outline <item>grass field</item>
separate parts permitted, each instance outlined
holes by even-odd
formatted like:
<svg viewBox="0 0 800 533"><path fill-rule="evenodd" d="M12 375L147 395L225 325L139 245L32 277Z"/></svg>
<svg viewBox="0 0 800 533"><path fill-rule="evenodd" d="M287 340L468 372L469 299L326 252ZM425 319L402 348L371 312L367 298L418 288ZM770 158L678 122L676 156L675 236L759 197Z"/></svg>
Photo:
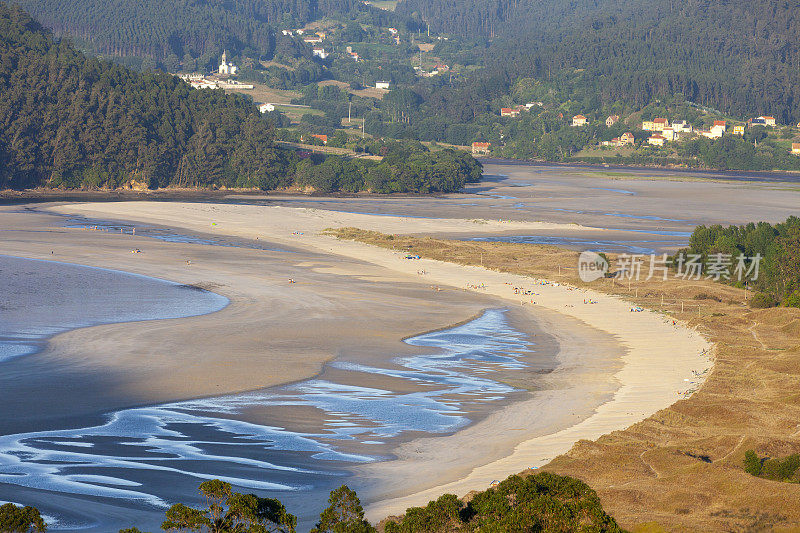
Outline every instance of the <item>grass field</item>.
<svg viewBox="0 0 800 533"><path fill-rule="evenodd" d="M270 87L265 84L253 83L255 89L249 90L243 90L235 89L227 92L235 92L251 96L256 103L263 103L286 104L291 103L292 99L300 97L300 93L295 91L275 89Z"/></svg>
<svg viewBox="0 0 800 533"><path fill-rule="evenodd" d="M369 0L367 3L377 8L389 11L394 11L397 5L398 0Z"/></svg>

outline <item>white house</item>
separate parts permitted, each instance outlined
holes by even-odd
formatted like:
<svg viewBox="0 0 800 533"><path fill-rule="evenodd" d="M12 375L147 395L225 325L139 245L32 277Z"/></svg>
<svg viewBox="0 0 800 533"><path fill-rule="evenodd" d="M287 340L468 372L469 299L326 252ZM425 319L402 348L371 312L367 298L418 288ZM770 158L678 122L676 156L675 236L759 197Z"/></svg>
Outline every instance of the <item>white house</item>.
<svg viewBox="0 0 800 533"><path fill-rule="evenodd" d="M377 81L375 85L376 90L377 89L382 89L389 90L390 88L390 82L386 81Z"/></svg>
<svg viewBox="0 0 800 533"><path fill-rule="evenodd" d="M271 103L265 103L259 106L259 111L262 113L266 113L275 111L275 105Z"/></svg>
<svg viewBox="0 0 800 533"><path fill-rule="evenodd" d="M313 54L314 56L324 60L325 59L329 56L329 55L328 51L327 53L324 48L314 48L313 50Z"/></svg>
<svg viewBox="0 0 800 533"><path fill-rule="evenodd" d="M657 133L652 135L652 136L648 138L648 142L650 145L661 146L663 147L666 141L666 139L660 134Z"/></svg>
<svg viewBox="0 0 800 533"><path fill-rule="evenodd" d="M671 142L676 140L676 134L674 129L670 127L668 127L661 130L661 134L664 138L667 141Z"/></svg>
<svg viewBox="0 0 800 533"><path fill-rule="evenodd" d="M227 53L225 50L222 55L221 62L218 69L219 74L230 75L234 75L238 72L238 67L232 63L227 62Z"/></svg>
<svg viewBox="0 0 800 533"><path fill-rule="evenodd" d="M673 130L677 133L692 133L693 129L692 125L683 120L673 122L672 126Z"/></svg>
<svg viewBox="0 0 800 533"><path fill-rule="evenodd" d="M573 116L572 122L572 126L574 127L578 127L586 125L588 121L587 117L584 116L579 114L580 115Z"/></svg>

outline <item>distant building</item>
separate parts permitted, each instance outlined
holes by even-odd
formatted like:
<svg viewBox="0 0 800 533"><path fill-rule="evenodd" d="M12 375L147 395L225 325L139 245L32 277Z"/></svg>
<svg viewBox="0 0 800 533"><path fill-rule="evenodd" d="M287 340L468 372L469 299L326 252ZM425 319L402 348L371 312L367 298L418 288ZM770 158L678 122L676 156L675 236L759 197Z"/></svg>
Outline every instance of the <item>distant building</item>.
<svg viewBox="0 0 800 533"><path fill-rule="evenodd" d="M275 111L275 105L271 103L265 103L259 106L259 111L262 113L266 113Z"/></svg>
<svg viewBox="0 0 800 533"><path fill-rule="evenodd" d="M319 44L323 42L323 38L322 38L317 35L311 35L309 36L304 38L303 41L308 44Z"/></svg>
<svg viewBox="0 0 800 533"><path fill-rule="evenodd" d="M717 137L722 137L724 133L725 133L727 129L726 123L725 121L715 120L710 130L711 132L715 132Z"/></svg>
<svg viewBox="0 0 800 533"><path fill-rule="evenodd" d="M697 130L697 133L700 135L711 139L720 138L722 137L724 132L721 128L713 128L713 126L711 130Z"/></svg>
<svg viewBox="0 0 800 533"><path fill-rule="evenodd" d="M791 153L795 155L800 155L800 143L792 143Z"/></svg>
<svg viewBox="0 0 800 533"><path fill-rule="evenodd" d="M518 109L512 108L501 108L500 113L501 116L510 117L514 117L519 116L520 112Z"/></svg>
<svg viewBox="0 0 800 533"><path fill-rule="evenodd" d="M585 116L581 115L575 115L577 116L573 116L572 122L572 126L574 127L578 127L583 126L587 124L588 120Z"/></svg>
<svg viewBox="0 0 800 533"><path fill-rule="evenodd" d="M620 146L628 145L632 145L635 143L635 139L632 133L628 132L626 132L619 138L620 142Z"/></svg>
<svg viewBox="0 0 800 533"><path fill-rule="evenodd" d="M651 121L644 121L642 125L642 129L646 131L662 131L664 128L669 127L669 121L664 118L656 118Z"/></svg>
<svg viewBox="0 0 800 533"><path fill-rule="evenodd" d="M218 73L222 75L234 75L238 72L238 67L232 63L227 62L227 53L225 50L222 55L220 64L218 68Z"/></svg>
<svg viewBox="0 0 800 533"><path fill-rule="evenodd" d="M472 155L485 155L489 154L490 148L490 143L486 142L472 142Z"/></svg>
<svg viewBox="0 0 800 533"><path fill-rule="evenodd" d="M325 59L330 55L326 52L324 48L314 48L313 50L313 54L314 56L324 60Z"/></svg>
<svg viewBox="0 0 800 533"><path fill-rule="evenodd" d="M617 115L612 115L608 116L605 122L607 127L611 127L619 121L619 116Z"/></svg>
<svg viewBox="0 0 800 533"><path fill-rule="evenodd" d="M683 120L673 122L671 126L676 133L693 133L693 127L684 120Z"/></svg>
<svg viewBox="0 0 800 533"><path fill-rule="evenodd" d="M748 123L749 126L768 126L764 117L758 117L749 120Z"/></svg>
<svg viewBox="0 0 800 533"><path fill-rule="evenodd" d="M739 135L743 136L745 131L745 126L743 125L734 125L733 128L732 133L735 135Z"/></svg>
<svg viewBox="0 0 800 533"><path fill-rule="evenodd" d="M327 144L328 140L327 135L321 134L312 134L311 137L316 138L322 141L324 143L322 144Z"/></svg>
<svg viewBox="0 0 800 533"><path fill-rule="evenodd" d="M653 134L652 136L648 138L648 143L651 145L663 147L666 141L666 139L660 134Z"/></svg>
<svg viewBox="0 0 800 533"><path fill-rule="evenodd" d="M664 138L666 141L671 142L676 140L676 134L674 129L670 127L661 130L661 134Z"/></svg>
<svg viewBox="0 0 800 533"><path fill-rule="evenodd" d="M375 85L376 90L377 89L381 89L388 90L390 89L390 82L386 81L377 81Z"/></svg>
<svg viewBox="0 0 800 533"><path fill-rule="evenodd" d="M765 125L774 127L775 125L776 127L776 121L774 117L770 116L762 116L757 118L762 119L764 120Z"/></svg>

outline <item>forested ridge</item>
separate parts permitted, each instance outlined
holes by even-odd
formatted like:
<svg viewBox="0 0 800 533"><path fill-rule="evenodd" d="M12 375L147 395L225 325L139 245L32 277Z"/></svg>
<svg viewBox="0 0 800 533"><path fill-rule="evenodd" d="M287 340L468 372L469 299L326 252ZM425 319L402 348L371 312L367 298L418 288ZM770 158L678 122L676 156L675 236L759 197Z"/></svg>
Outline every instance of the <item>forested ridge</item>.
<svg viewBox="0 0 800 533"><path fill-rule="evenodd" d="M294 151L275 146L274 128L269 118L260 113L249 98L219 90L196 90L177 77L160 73L139 73L110 62L84 56L65 41L55 42L49 32L20 8L0 3L0 188L59 187L118 187L128 185L156 188L170 186L200 188L219 186L270 189L298 186L316 192L447 192L460 189L467 182L480 180L482 166L468 154L449 150L431 152L419 143L382 142L377 148L385 158L382 162L316 156L303 159Z"/></svg>
<svg viewBox="0 0 800 533"><path fill-rule="evenodd" d="M0 4L0 188L21 188L41 185L74 187L84 185L114 187L133 180L154 187L170 185L204 186L228 180L242 184L258 185L257 177L286 170L287 154L273 147L273 129L247 98L218 91L195 91L177 77L155 73L141 74L108 62L86 57L66 42L55 42L47 31L18 7Z"/></svg>
<svg viewBox="0 0 800 533"><path fill-rule="evenodd" d="M800 119L800 10L798 2L781 0L723 1L704 0L652 2L641 0L580 0L548 3L531 0L492 0L484 3L473 0L405 0L398 5L399 12L422 17L434 29L469 37L496 38L485 54L486 69L460 86L442 88L440 99L475 115L482 111L492 98L507 91L517 78L530 77L548 79L565 70L585 69L602 105L621 100L641 107L659 97L681 95L686 99L743 117L769 113L784 123L797 123ZM442 105L434 99L432 106Z"/></svg>
<svg viewBox="0 0 800 533"><path fill-rule="evenodd" d="M248 48L268 56L275 47L275 28L280 25L303 24L322 16L337 13L346 13L364 5L358 0L140 0L133 2L126 0L14 0L36 19L59 35L66 34L86 42L95 51L106 55L150 57L159 60L174 56L173 61L186 57L198 58L208 54L219 54L222 49L237 51Z"/></svg>

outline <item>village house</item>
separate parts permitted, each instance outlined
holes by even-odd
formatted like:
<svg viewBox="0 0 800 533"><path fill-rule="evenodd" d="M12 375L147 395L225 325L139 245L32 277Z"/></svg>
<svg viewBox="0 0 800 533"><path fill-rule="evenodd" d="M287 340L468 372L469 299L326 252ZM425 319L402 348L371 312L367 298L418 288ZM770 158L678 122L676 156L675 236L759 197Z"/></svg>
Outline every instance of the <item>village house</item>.
<svg viewBox="0 0 800 533"><path fill-rule="evenodd" d="M488 155L490 150L490 143L486 142L472 142L472 155Z"/></svg>
<svg viewBox="0 0 800 533"><path fill-rule="evenodd" d="M309 36L304 38L303 41L308 44L319 44L323 42L323 39L317 35L311 35Z"/></svg>
<svg viewBox="0 0 800 533"><path fill-rule="evenodd" d="M710 139L721 138L723 135L723 130L719 128L713 128L710 130L697 130L697 133L702 136Z"/></svg>
<svg viewBox="0 0 800 533"><path fill-rule="evenodd" d="M572 126L574 127L578 127L586 125L588 121L586 117L582 115L577 115L572 118Z"/></svg>
<svg viewBox="0 0 800 533"><path fill-rule="evenodd" d="M605 122L607 127L611 127L619 121L619 116L617 115L612 115L608 116Z"/></svg>
<svg viewBox="0 0 800 533"><path fill-rule="evenodd" d="M664 138L666 141L671 142L676 140L677 136L674 129L670 127L666 128L664 128L661 132L661 134Z"/></svg>
<svg viewBox="0 0 800 533"><path fill-rule="evenodd" d="M266 113L275 111L276 108L275 108L274 104L270 103L265 103L259 106L259 111L262 113Z"/></svg>
<svg viewBox="0 0 800 533"><path fill-rule="evenodd" d="M664 128L669 127L669 121L664 118L656 118L651 121L644 121L642 124L642 129L646 131L662 131Z"/></svg>
<svg viewBox="0 0 800 533"><path fill-rule="evenodd" d="M381 89L388 90L390 89L390 82L388 81L377 81L375 85L376 90L377 89Z"/></svg>
<svg viewBox="0 0 800 533"><path fill-rule="evenodd" d="M684 120L683 120L673 122L671 126L676 133L693 133L693 127L688 123Z"/></svg>
<svg viewBox="0 0 800 533"><path fill-rule="evenodd" d="M716 120L710 129L710 131L714 132L718 132L718 137L722 137L722 136L727 130L726 121Z"/></svg>
<svg viewBox="0 0 800 533"><path fill-rule="evenodd" d="M311 136L312 138L316 138L322 141L324 143L323 144L327 145L328 140L327 135L321 134L312 134Z"/></svg>
<svg viewBox="0 0 800 533"><path fill-rule="evenodd" d="M606 141L600 142L601 146L611 146L622 147L628 145L634 145L635 139L632 133L627 132L619 137L615 137L610 141Z"/></svg>
<svg viewBox="0 0 800 533"><path fill-rule="evenodd" d="M775 127L776 125L776 121L774 117L770 116L760 116L758 118L763 120L765 125Z"/></svg>
<svg viewBox="0 0 800 533"><path fill-rule="evenodd" d="M313 54L314 56L324 60L325 59L330 55L326 52L324 48L316 48L316 46L313 50Z"/></svg>
<svg viewBox="0 0 800 533"><path fill-rule="evenodd" d="M510 108L501 108L500 113L501 117L515 117L519 116L520 112L518 109Z"/></svg>
<svg viewBox="0 0 800 533"><path fill-rule="evenodd" d="M634 135L630 132L625 132L627 133L622 134L620 138L619 137L620 142L620 146L630 145L634 145L635 141Z"/></svg>
<svg viewBox="0 0 800 533"><path fill-rule="evenodd" d="M792 143L791 153L795 155L800 155L800 143Z"/></svg>
<svg viewBox="0 0 800 533"><path fill-rule="evenodd" d="M663 147L666 141L666 139L660 134L657 133L652 135L652 136L648 138L648 144L656 146Z"/></svg>
<svg viewBox="0 0 800 533"><path fill-rule="evenodd" d="M734 125L733 128L732 133L735 135L739 135L743 136L745 131L745 126L743 125Z"/></svg>
<svg viewBox="0 0 800 533"><path fill-rule="evenodd" d="M232 63L227 62L227 52L223 51L220 64L218 68L218 73L221 75L234 75L238 72L238 67Z"/></svg>

